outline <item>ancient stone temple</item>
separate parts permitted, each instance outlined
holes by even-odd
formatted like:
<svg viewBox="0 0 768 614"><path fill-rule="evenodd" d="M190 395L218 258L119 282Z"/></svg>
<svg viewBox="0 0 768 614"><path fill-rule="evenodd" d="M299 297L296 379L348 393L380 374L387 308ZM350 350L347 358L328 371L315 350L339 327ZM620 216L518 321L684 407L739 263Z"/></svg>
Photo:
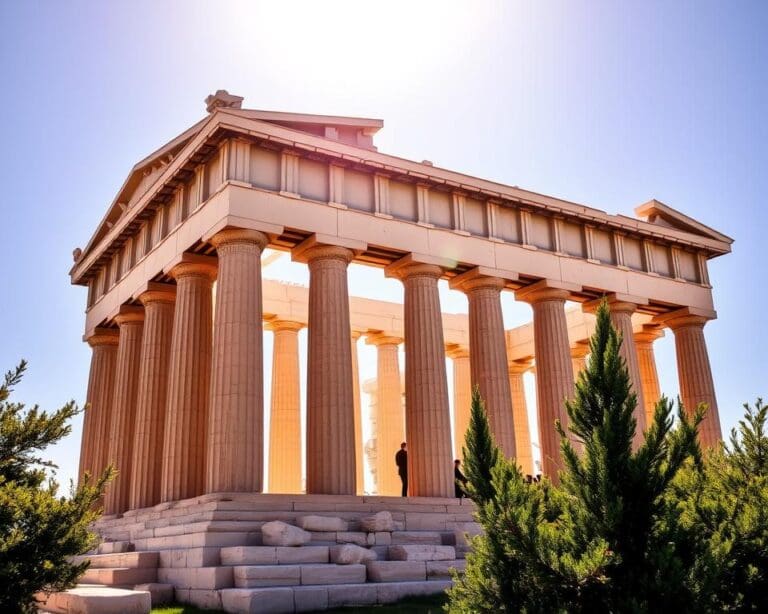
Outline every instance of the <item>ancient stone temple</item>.
<svg viewBox="0 0 768 614"><path fill-rule="evenodd" d="M449 561L460 568L462 531L471 529L471 506L453 498L452 459L460 454L471 386L479 385L498 444L533 474L530 427L538 430L542 472L556 479L560 462L554 420L566 420L563 401L573 394L574 376L586 359L594 309L602 297L608 298L613 322L625 336L622 350L638 400L638 439L660 393L652 342L670 329L675 339L681 396L688 409L706 402L710 408L700 434L703 445L714 445L722 435L703 329L715 316L707 260L728 253L733 240L655 199L636 208L631 218L378 152L373 142L381 120L243 109L241 98L221 91L208 97L206 117L135 165L86 247L76 251L71 282L88 287L84 340L93 348L79 470L94 473L113 462L121 472L107 493L100 533L124 547L158 554L150 571L118 584L160 583L174 586L179 599L236 611L296 611L348 603L375 603L444 586ZM400 439L408 440L410 497L364 496L362 417L357 351L359 340L376 347L375 434L382 454L390 454ZM350 297L346 272L351 262L376 267L403 283L402 305ZM262 281L262 254L266 248L283 251L309 268L308 289ZM525 326L505 331L500 301L504 291L531 305L534 319ZM438 289L440 279L467 295L467 315L442 314ZM535 370L537 423L529 424L522 374ZM301 391L297 334L305 327L308 340L306 389ZM350 542L368 550L375 560L358 551L346 568L337 547ZM396 495L400 485L377 471L380 495ZM265 430L264 386L272 386L270 430ZM275 539L264 524L282 520L292 525ZM263 357L264 331L274 336L273 356ZM449 398L446 358L453 360L453 396ZM272 360L272 382L263 381L263 360ZM306 398L306 426L299 425L300 398ZM267 447L269 475L262 463Z"/></svg>

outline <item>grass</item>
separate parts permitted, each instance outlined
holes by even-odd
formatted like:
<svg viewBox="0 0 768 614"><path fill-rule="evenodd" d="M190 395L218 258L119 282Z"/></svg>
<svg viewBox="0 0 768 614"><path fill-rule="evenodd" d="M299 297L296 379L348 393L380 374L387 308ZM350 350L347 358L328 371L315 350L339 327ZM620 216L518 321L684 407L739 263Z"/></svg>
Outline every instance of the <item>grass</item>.
<svg viewBox="0 0 768 614"><path fill-rule="evenodd" d="M396 604L380 606L350 607L326 610L324 614L361 614L365 613L382 614L438 614L443 611L443 605L447 602L447 598L444 594L430 597L408 599ZM172 605L152 609L151 614L224 614L220 611L202 610L190 605Z"/></svg>

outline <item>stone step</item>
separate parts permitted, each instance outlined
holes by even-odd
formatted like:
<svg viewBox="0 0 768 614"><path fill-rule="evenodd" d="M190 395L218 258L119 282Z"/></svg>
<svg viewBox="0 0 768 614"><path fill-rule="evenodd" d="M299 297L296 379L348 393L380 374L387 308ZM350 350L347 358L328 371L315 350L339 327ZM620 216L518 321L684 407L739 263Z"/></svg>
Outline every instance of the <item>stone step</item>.
<svg viewBox="0 0 768 614"><path fill-rule="evenodd" d="M450 580L452 577L452 570L456 570L460 573L464 573L466 566L466 560L462 559L458 559L456 560L451 560L429 561L426 562L426 571L428 580Z"/></svg>
<svg viewBox="0 0 768 614"><path fill-rule="evenodd" d="M158 552L159 558L159 567L164 568L178 568L211 567L217 566L221 563L220 556L220 548L216 547L195 547L191 548L187 548L163 550Z"/></svg>
<svg viewBox="0 0 768 614"><path fill-rule="evenodd" d="M128 552L133 550L133 544L128 541L103 541L97 548L97 554L108 554Z"/></svg>
<svg viewBox="0 0 768 614"><path fill-rule="evenodd" d="M314 612L335 608L355 606L361 607L389 604L411 597L440 594L452 585L450 581L433 580L382 584L359 583L338 585L224 589L220 591L221 606L225 612L232 614L288 614L296 612Z"/></svg>
<svg viewBox="0 0 768 614"><path fill-rule="evenodd" d="M391 535L391 545L443 545L443 540L442 533L438 531L394 531Z"/></svg>
<svg viewBox="0 0 768 614"><path fill-rule="evenodd" d="M308 564L306 565L272 565L238 566L234 568L234 584L236 588L250 588L284 586L345 584L362 583L366 581L366 567L361 564L340 565L330 564Z"/></svg>
<svg viewBox="0 0 768 614"><path fill-rule="evenodd" d="M329 563L329 546L241 546L220 548L221 565L288 565L318 563Z"/></svg>
<svg viewBox="0 0 768 614"><path fill-rule="evenodd" d="M391 560L404 561L437 561L452 560L456 559L456 552L454 546L442 546L427 544L421 545L394 545L389 547L388 552L388 557Z"/></svg>
<svg viewBox="0 0 768 614"><path fill-rule="evenodd" d="M138 539L134 540L135 549L139 551L154 551L174 549L202 547L223 547L243 545L261 545L261 532L199 532L170 536Z"/></svg>
<svg viewBox="0 0 768 614"><path fill-rule="evenodd" d="M367 568L367 577L369 582L397 582L420 581L426 580L426 562L422 561L370 561L365 564Z"/></svg>
<svg viewBox="0 0 768 614"><path fill-rule="evenodd" d="M156 582L158 571L156 568L137 568L124 567L120 568L90 568L80 577L80 582L84 584L94 584L106 586L117 586L122 587L140 584Z"/></svg>
<svg viewBox="0 0 768 614"><path fill-rule="evenodd" d="M78 586L67 591L51 594L41 608L42 611L60 614L149 614L152 606L150 592L103 587L88 587Z"/></svg>
<svg viewBox="0 0 768 614"><path fill-rule="evenodd" d="M210 590L233 587L233 567L223 566L214 566L212 567L180 568L161 568L157 570L157 581L164 583L171 584L177 589L187 589Z"/></svg>
<svg viewBox="0 0 768 614"><path fill-rule="evenodd" d="M174 585L154 582L150 583L140 584L133 587L133 590L138 591L150 592L152 608L174 602L175 596Z"/></svg>
<svg viewBox="0 0 768 614"><path fill-rule="evenodd" d="M90 561L90 569L103 568L154 568L158 566L158 552L124 552L122 553L84 555L72 557L73 564L78 564L84 561Z"/></svg>

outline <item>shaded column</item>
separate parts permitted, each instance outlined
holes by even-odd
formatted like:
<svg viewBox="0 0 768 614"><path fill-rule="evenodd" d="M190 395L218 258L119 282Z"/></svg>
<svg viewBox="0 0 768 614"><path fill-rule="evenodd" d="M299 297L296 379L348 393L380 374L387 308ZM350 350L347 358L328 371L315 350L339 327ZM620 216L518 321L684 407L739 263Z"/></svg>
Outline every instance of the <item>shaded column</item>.
<svg viewBox="0 0 768 614"><path fill-rule="evenodd" d="M261 254L269 239L261 232L237 228L228 228L215 234L210 241L216 247L218 258L218 270L211 373L211 394L207 435L206 492L261 492L263 487L263 332L261 266Z"/></svg>
<svg viewBox="0 0 768 614"><path fill-rule="evenodd" d="M376 412L377 430L376 434L377 456L377 495L400 496L402 487L395 463L395 456L405 438L405 421L401 390L401 382L398 351L401 338L379 334L367 335L366 343L377 346Z"/></svg>
<svg viewBox="0 0 768 614"><path fill-rule="evenodd" d="M297 322L282 320L273 320L266 324L267 329L273 331L273 353L269 453L269 493L300 493L302 489L302 476L300 376L298 333L304 326Z"/></svg>
<svg viewBox="0 0 768 614"><path fill-rule="evenodd" d="M689 313L685 309L678 315L672 313L663 320L674 332L681 399L687 412L691 414L700 403L705 403L709 409L699 429L699 439L703 447L713 447L718 445L722 438L718 408L703 327L710 317Z"/></svg>
<svg viewBox="0 0 768 614"><path fill-rule="evenodd" d="M560 452L560 438L555 428L555 421L559 420L566 429L568 419L564 404L565 400L572 397L574 388L573 373L565 312L565 302L570 296L570 291L557 285L547 285L547 282L539 282L516 292L516 298L531 304L533 309L534 341L536 372L538 423L542 462L542 472L551 478L554 483L559 483L558 471L563 467Z"/></svg>
<svg viewBox="0 0 768 614"><path fill-rule="evenodd" d="M535 475L534 470L532 447L523 374L532 367L530 361L517 361L509 363L508 369L514 419L514 429L517 454L516 459L524 475Z"/></svg>
<svg viewBox="0 0 768 614"><path fill-rule="evenodd" d="M162 471L162 448L164 437L169 365L176 289L174 285L150 283L147 290L138 297L145 309L145 319L142 341L137 400L129 508L134 509L152 506L160 502L160 479Z"/></svg>
<svg viewBox="0 0 768 614"><path fill-rule="evenodd" d="M579 374L586 369L586 357L590 350L588 342L577 342L571 349L571 358L574 382L578 381Z"/></svg>
<svg viewBox="0 0 768 614"><path fill-rule="evenodd" d="M438 281L442 274L440 266L410 262L399 266L397 262L389 273L400 278L404 285L405 375L406 397L406 440L408 444L409 488L411 496L451 497L454 492L449 405Z"/></svg>
<svg viewBox="0 0 768 614"><path fill-rule="evenodd" d="M485 276L472 270L451 280L451 287L462 291L467 295L469 306L470 361L472 384L478 386L481 396L484 401L491 429L497 444L504 455L509 458L516 457L512 407L507 365L506 343L501 306L500 295L505 286L505 281L499 277Z"/></svg>
<svg viewBox="0 0 768 614"><path fill-rule="evenodd" d="M300 258L308 262L310 275L308 318L307 462L307 492L311 494L355 494L356 487L354 405L347 267L354 254L344 247L316 244L301 251Z"/></svg>
<svg viewBox="0 0 768 614"><path fill-rule="evenodd" d="M452 360L453 368L453 394L454 458L463 460L463 448L465 444L465 436L469 425L471 405L471 395L472 391L470 357L468 349L457 344L448 345L447 354Z"/></svg>
<svg viewBox="0 0 768 614"><path fill-rule="evenodd" d="M644 325L642 332L637 332L634 336L640 370L641 384L643 390L644 408L647 428L651 426L654 418L656 404L661 396L661 393L653 347L653 342L664 334L660 326Z"/></svg>
<svg viewBox="0 0 768 614"><path fill-rule="evenodd" d="M353 393L355 448L356 484L356 494L364 494L364 472L362 420L360 394L359 367L357 348L357 341L362 334L357 331L352 331L351 336L351 351L352 371Z"/></svg>
<svg viewBox="0 0 768 614"><path fill-rule="evenodd" d="M116 478L107 488L105 502L104 513L108 515L121 513L128 510L131 481L135 419L144 316L144 308L132 306L123 306L115 319L120 331L116 367L109 441L108 462L113 463L119 472Z"/></svg>
<svg viewBox="0 0 768 614"><path fill-rule="evenodd" d="M216 259L185 254L182 261L169 271L177 283L177 291L169 366L166 420L163 453L163 465L161 481L161 501L173 501L197 496L203 493L207 416L210 388L212 333L212 285L217 272Z"/></svg>
<svg viewBox="0 0 768 614"><path fill-rule="evenodd" d="M84 415L79 468L79 481L81 482L86 472L95 477L102 473L107 463L111 408L114 389L114 383L119 334L117 329L97 328L86 340L92 350L89 378Z"/></svg>

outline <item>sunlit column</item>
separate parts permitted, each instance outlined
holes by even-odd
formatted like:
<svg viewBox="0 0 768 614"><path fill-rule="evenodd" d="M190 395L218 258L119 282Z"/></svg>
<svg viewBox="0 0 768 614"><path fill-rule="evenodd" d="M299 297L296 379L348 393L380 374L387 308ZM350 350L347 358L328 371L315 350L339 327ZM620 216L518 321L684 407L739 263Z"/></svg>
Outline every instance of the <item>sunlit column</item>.
<svg viewBox="0 0 768 614"><path fill-rule="evenodd" d="M579 374L586 369L586 358L590 349L588 343L580 342L574 345L571 349L571 357L573 372L574 382L578 381Z"/></svg>
<svg viewBox="0 0 768 614"><path fill-rule="evenodd" d="M653 422L656 404L661 396L661 393L653 346L654 341L664 335L662 327L651 325L644 325L642 331L634 334L636 345L642 385L646 423L649 428Z"/></svg>
<svg viewBox="0 0 768 614"><path fill-rule="evenodd" d="M453 410L454 432L454 459L463 459L463 449L465 445L465 436L469 426L471 403L471 395L472 391L470 359L468 348L456 344L448 345L447 354L451 359L453 366Z"/></svg>
<svg viewBox="0 0 768 614"><path fill-rule="evenodd" d="M517 454L517 462L520 466L524 475L534 475L533 457L529 422L523 374L532 367L530 361L515 361L509 363L509 377L514 419L515 439Z"/></svg>
<svg viewBox="0 0 768 614"><path fill-rule="evenodd" d="M357 342L361 335L360 331L352 331L351 336L351 350L353 393L354 419L355 448L356 484L356 494L364 494L364 469L363 446L362 420L360 394L359 366L357 346Z"/></svg>

